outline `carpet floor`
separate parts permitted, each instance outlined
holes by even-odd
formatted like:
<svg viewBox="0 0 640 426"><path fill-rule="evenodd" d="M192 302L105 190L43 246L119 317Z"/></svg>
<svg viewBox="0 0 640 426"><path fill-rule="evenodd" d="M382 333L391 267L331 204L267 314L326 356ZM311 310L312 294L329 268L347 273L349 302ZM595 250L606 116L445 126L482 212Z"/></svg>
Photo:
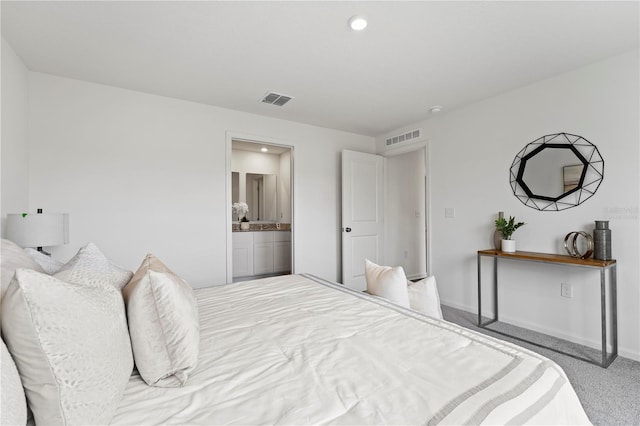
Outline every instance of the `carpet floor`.
<svg viewBox="0 0 640 426"><path fill-rule="evenodd" d="M594 425L610 426L617 425L625 426L640 425L640 362L620 357L616 358L607 369L541 347L503 336L486 329L477 327L477 314L442 305L444 319L462 326L502 340L509 341L538 353L556 362L565 371L579 398L588 417ZM559 349L598 361L601 357L600 351L549 336L506 324L497 323L490 325L491 328L512 334Z"/></svg>

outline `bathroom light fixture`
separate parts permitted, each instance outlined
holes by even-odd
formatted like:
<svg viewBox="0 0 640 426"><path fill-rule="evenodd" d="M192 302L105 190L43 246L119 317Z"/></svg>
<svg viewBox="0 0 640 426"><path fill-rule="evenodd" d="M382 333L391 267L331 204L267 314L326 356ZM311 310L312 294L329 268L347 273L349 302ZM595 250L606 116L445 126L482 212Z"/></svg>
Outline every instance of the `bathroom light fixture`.
<svg viewBox="0 0 640 426"><path fill-rule="evenodd" d="M261 152L265 153L268 152L268 148L264 147L262 147L261 150Z"/></svg>
<svg viewBox="0 0 640 426"><path fill-rule="evenodd" d="M352 30L356 31L360 31L365 29L367 26L367 21L365 17L357 15L350 17L349 21L349 26Z"/></svg>
<svg viewBox="0 0 640 426"><path fill-rule="evenodd" d="M430 108L430 112L433 114L437 114L437 113L441 112L441 111L443 107L441 106L434 106Z"/></svg>

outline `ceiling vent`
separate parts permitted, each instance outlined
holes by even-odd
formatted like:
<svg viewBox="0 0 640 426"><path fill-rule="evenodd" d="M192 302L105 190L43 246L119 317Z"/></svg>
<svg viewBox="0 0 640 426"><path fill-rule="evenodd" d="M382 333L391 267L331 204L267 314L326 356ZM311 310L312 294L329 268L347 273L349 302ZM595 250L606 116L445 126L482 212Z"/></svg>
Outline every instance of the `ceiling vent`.
<svg viewBox="0 0 640 426"><path fill-rule="evenodd" d="M293 97L273 92L269 92L262 98L261 102L264 103L278 106L282 106L289 102Z"/></svg>
<svg viewBox="0 0 640 426"><path fill-rule="evenodd" d="M417 129L395 136L390 137L385 139L385 146L390 147L394 145L407 142L413 140L419 139L421 135L421 129Z"/></svg>

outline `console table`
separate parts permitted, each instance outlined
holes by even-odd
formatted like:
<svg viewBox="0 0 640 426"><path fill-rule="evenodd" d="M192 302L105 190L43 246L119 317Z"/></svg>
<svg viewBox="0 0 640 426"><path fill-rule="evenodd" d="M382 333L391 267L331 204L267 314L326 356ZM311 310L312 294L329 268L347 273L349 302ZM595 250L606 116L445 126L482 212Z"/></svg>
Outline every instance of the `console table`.
<svg viewBox="0 0 640 426"><path fill-rule="evenodd" d="M517 339L534 345L548 349L607 368L617 356L617 319L616 286L616 272L617 264L615 260L582 259L565 255L518 251L513 253L509 253L494 249L478 250L477 255L478 281L478 326L489 330L493 332ZM591 268L600 270L601 305L602 361L598 362L581 356L569 353L553 348L503 332L487 328L488 325L498 321L498 260L509 260L533 262ZM482 277L481 266L482 257L493 257L494 268L493 281L493 292L494 314L493 318L486 322L482 322ZM607 354L607 303L606 280L606 271L610 271L610 298L612 323L611 338L612 352Z"/></svg>

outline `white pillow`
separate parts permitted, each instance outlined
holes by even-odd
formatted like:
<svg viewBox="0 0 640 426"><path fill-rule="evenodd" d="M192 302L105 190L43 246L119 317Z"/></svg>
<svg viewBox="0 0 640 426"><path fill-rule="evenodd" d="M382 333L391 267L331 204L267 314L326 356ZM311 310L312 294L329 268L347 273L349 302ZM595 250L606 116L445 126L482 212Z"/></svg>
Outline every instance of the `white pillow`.
<svg viewBox="0 0 640 426"><path fill-rule="evenodd" d="M24 250L44 271L46 273L51 275L57 272L64 264L64 263L54 259L52 257L45 254L32 248L25 248Z"/></svg>
<svg viewBox="0 0 640 426"><path fill-rule="evenodd" d="M80 249L77 254L59 269L54 276L64 281L79 283L90 285L98 285L109 284L118 289L122 289L129 281L132 277L133 273L114 264L101 252L95 244L90 243Z"/></svg>
<svg viewBox="0 0 640 426"><path fill-rule="evenodd" d="M422 280L415 282L407 281L410 307L412 309L423 313L431 317L439 319L443 319L435 276L430 276Z"/></svg>
<svg viewBox="0 0 640 426"><path fill-rule="evenodd" d="M6 239L2 239L1 244L0 262L1 266L0 298L0 302L13 277L16 269L19 268L31 269L40 272L44 272L42 268L20 247L11 241Z"/></svg>
<svg viewBox="0 0 640 426"><path fill-rule="evenodd" d="M2 331L8 348L17 366L36 424L58 425L101 424L109 423L121 399L133 369L133 359L121 293L111 285L85 285L65 282L46 274L18 268L5 295L2 305Z"/></svg>
<svg viewBox="0 0 640 426"><path fill-rule="evenodd" d="M368 293L384 298L401 306L409 308L409 299L407 287L407 280L403 268L400 266L395 267L383 266L378 265L366 259L365 262L365 275Z"/></svg>
<svg viewBox="0 0 640 426"><path fill-rule="evenodd" d="M3 340L2 343L0 364L2 389L0 393L0 425L25 425L27 421L27 406L23 387L15 364Z"/></svg>
<svg viewBox="0 0 640 426"><path fill-rule="evenodd" d="M189 375L197 366L199 350L199 325L197 303L191 286L171 271L152 254L148 254L127 286L122 290L127 307L129 329L136 366L142 378L151 386L168 387L176 387L185 385Z"/></svg>

